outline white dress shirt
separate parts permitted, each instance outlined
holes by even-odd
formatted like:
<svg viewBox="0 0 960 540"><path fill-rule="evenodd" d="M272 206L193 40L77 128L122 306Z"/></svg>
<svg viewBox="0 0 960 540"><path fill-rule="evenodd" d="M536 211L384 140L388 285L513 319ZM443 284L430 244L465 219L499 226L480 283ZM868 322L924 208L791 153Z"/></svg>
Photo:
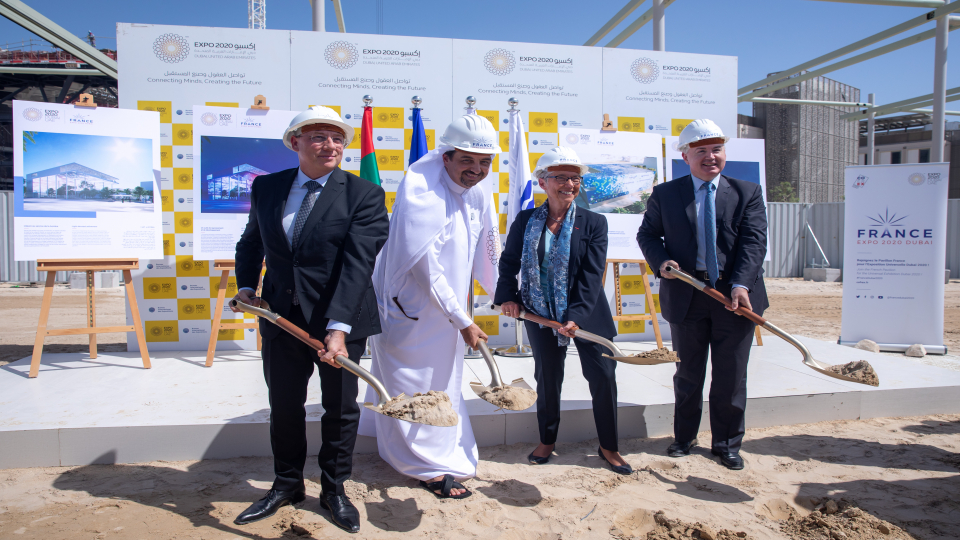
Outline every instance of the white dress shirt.
<svg viewBox="0 0 960 540"><path fill-rule="evenodd" d="M282 220L282 224L288 243L288 247L292 248L293 230L297 214L304 199L309 191L305 184L310 181L313 180L319 183L321 187L316 192L318 197L328 179L333 172L329 173L316 179L312 179L305 175L301 169L298 169L297 177L291 186L284 208ZM341 330L348 334L352 331L352 326L332 319L330 319L326 328L329 330ZM244 288L245 289L255 293L254 289Z"/></svg>

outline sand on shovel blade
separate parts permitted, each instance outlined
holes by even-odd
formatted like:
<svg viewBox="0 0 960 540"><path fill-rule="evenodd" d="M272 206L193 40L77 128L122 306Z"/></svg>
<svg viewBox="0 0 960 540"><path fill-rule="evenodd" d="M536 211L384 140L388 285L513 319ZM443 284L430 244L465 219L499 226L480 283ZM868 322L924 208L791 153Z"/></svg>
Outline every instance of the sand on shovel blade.
<svg viewBox="0 0 960 540"><path fill-rule="evenodd" d="M676 352L670 350L665 347L661 347L653 350L635 354L633 357L649 359L665 362L679 362L679 358Z"/></svg>
<svg viewBox="0 0 960 540"><path fill-rule="evenodd" d="M458 422L457 413L453 411L450 399L445 392L432 390L425 393L415 393L413 397L409 398L402 394L393 398L384 405L382 411L387 416L407 421L435 426L448 427L456 426Z"/></svg>
<svg viewBox="0 0 960 540"><path fill-rule="evenodd" d="M879 386L879 379L877 374L868 361L860 360L845 364L832 366L827 369L828 371L849 377L868 385L875 386Z"/></svg>
<svg viewBox="0 0 960 540"><path fill-rule="evenodd" d="M536 392L530 389L506 385L505 386L488 388L481 392L479 395L482 399L503 409L514 410L518 411L528 409L536 403L537 397Z"/></svg>

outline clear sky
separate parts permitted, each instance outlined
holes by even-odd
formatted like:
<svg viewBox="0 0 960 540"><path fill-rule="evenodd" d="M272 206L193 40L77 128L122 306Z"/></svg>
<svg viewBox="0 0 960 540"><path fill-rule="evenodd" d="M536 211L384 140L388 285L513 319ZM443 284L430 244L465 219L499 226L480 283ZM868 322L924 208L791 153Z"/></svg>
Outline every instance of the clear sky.
<svg viewBox="0 0 960 540"><path fill-rule="evenodd" d="M77 163L117 178L119 184L107 184L112 188L123 189L134 188L143 182L154 181L152 154L152 141L147 139L39 132L34 135L35 143L26 142L23 171L25 176L32 173L71 163Z"/></svg>
<svg viewBox="0 0 960 540"><path fill-rule="evenodd" d="M677 0L666 12L666 48L671 51L739 56L739 86L763 79L768 73L788 68L930 11L918 8L886 7L805 0ZM535 2L511 0L489 0L473 2L381 0L383 34L581 45L628 1L611 0ZM74 0L25 0L29 5L80 37L91 31L98 37L98 47L115 48L115 22L202 26L247 27L247 0L101 0L79 4ZM881 104L933 92L933 38L890 54L826 75L861 89L863 101L873 91ZM309 0L267 0L267 29L311 30L311 13ZM377 33L377 0L343 0L346 29L355 33ZM0 43L29 38L31 34L5 19L0 20ZM649 23L620 46L625 48L650 49L653 40ZM960 86L960 54L953 54L954 63L948 71L948 87ZM652 5L648 0L623 24L600 42L601 46ZM326 0L327 31L337 31L332 1ZM930 23L886 41L891 42L935 27ZM740 104L738 112L751 114L751 104ZM960 34L953 34L951 39L960 40Z"/></svg>

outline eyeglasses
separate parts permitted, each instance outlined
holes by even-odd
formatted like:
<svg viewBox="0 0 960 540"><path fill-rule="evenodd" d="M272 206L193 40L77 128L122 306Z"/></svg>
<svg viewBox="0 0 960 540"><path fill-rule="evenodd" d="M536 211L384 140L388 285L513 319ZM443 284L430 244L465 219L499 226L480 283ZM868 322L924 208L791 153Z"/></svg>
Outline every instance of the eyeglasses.
<svg viewBox="0 0 960 540"><path fill-rule="evenodd" d="M562 176L552 175L545 178L551 179L558 183L562 185L568 183L572 183L575 187L581 185L582 177L580 176Z"/></svg>
<svg viewBox="0 0 960 540"><path fill-rule="evenodd" d="M329 139L334 146L344 146L344 141L343 137L337 134L328 136L317 132L313 132L309 134L301 135L301 137L306 139L309 144L316 145L321 145Z"/></svg>

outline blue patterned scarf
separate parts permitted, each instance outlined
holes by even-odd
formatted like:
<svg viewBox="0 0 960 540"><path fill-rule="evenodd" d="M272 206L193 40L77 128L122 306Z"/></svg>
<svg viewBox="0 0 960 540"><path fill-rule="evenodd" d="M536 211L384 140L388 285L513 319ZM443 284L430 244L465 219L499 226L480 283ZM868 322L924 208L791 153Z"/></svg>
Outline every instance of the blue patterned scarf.
<svg viewBox="0 0 960 540"><path fill-rule="evenodd" d="M552 243L550 252L545 254L553 265L553 273L550 277L553 281L553 302L548 304L544 297L540 279L540 264L538 258L538 248L548 214L548 202L545 201L542 205L535 209L527 223L524 234L523 249L521 260L521 297L525 306L539 316L564 323L567 315L567 304L570 245L577 204L571 204L558 234ZM569 338L554 331L560 346L568 346Z"/></svg>

